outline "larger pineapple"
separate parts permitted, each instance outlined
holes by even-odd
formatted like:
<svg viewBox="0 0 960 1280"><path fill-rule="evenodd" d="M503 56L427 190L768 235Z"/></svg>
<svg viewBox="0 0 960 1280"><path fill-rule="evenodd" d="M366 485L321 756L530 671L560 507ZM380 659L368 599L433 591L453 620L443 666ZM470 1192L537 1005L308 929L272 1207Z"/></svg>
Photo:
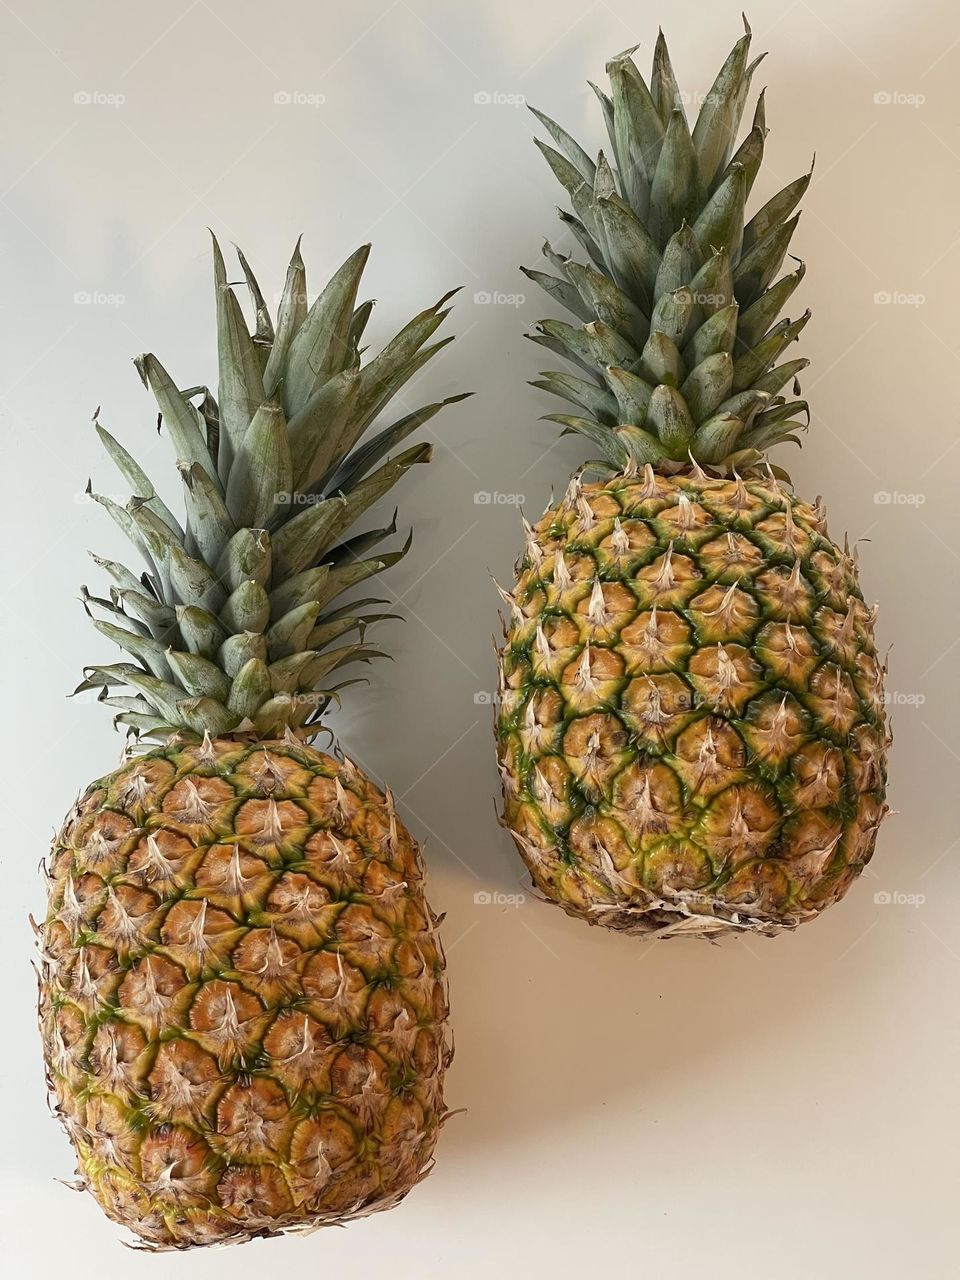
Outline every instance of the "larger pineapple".
<svg viewBox="0 0 960 1280"><path fill-rule="evenodd" d="M136 494L124 509L98 496L147 562L142 576L98 558L114 583L108 600L83 595L99 631L127 651L133 661L87 668L85 681L133 732L160 743L87 788L56 838L48 868L49 907L41 933L40 1013L49 1085L78 1157L78 1173L108 1214L154 1247L190 1247L336 1222L394 1204L428 1171L444 1110L442 1083L449 1056L444 967L418 849L394 805L348 757L309 746L349 664L382 656L365 641L365 628L384 617L373 598L339 604L340 593L395 563L407 550L372 551L396 526L347 536L348 528L413 465L431 456L426 443L383 458L443 405L430 403L360 443L385 403L449 340L429 341L445 316L444 299L417 316L362 368L360 342L373 304L356 302L369 245L352 254L309 309L299 248L290 263L275 330L257 282L240 254L257 319L251 336L214 241L219 357L218 400L204 388L180 390L152 354L136 362L155 398L182 477L187 519L181 527L133 458L101 427L101 440Z"/></svg>
<svg viewBox="0 0 960 1280"><path fill-rule="evenodd" d="M795 497L784 472L766 463L766 451L802 430L807 404L785 393L807 361L779 360L809 318L776 319L803 275L803 266L778 277L810 175L792 181L745 222L745 208L762 156L766 131L761 93L750 130L734 150L754 68L748 28L724 63L690 130L662 34L657 41L648 85L627 52L608 63L612 95L598 91L612 150L595 161L557 123L535 112L557 147L537 143L573 205L560 219L585 252L584 262L543 248L556 274L526 272L575 316L576 324L545 319L533 338L574 365L577 374L548 372L536 383L577 406L551 418L590 441L601 480L574 478L563 500L530 527L505 632L497 729L507 822L537 888L570 914L628 933L718 935L747 929L770 935L810 919L842 896L871 856L884 805L886 746L882 672L874 645L874 612L862 602L855 557L829 540L822 507Z"/></svg>

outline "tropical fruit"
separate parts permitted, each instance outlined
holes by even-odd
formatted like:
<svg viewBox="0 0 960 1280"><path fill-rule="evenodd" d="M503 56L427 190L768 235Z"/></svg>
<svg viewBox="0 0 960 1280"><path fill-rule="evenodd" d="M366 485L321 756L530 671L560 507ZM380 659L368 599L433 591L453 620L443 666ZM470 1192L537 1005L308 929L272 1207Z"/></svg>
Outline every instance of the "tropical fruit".
<svg viewBox="0 0 960 1280"><path fill-rule="evenodd" d="M385 404L448 340L429 341L447 314L445 299L418 315L373 359L361 365L361 338L373 304L356 300L369 245L352 254L309 309L299 245L289 266L275 329L250 266L239 255L257 319L251 335L214 241L219 367L218 397L202 386L180 390L153 354L136 361L176 452L187 515L181 526L131 455L100 426L101 440L135 493L125 508L96 494L147 563L143 575L95 557L113 581L108 599L82 594L97 629L132 660L87 668L80 690L92 690L140 740L120 768L86 788L55 839L47 870L50 902L40 934L40 1017L49 1088L78 1157L78 1176L109 1215L154 1248L183 1248L335 1223L397 1203L429 1169L444 1111L442 1084L450 1057L444 965L419 851L393 803L338 747L324 753L310 745L349 665L383 656L364 633L385 615L377 598L340 603L341 592L395 564L411 544L379 554L373 550L397 525L347 536L349 527L414 464L430 459L428 443L387 454L450 400L429 404L362 440Z"/></svg>
<svg viewBox="0 0 960 1280"><path fill-rule="evenodd" d="M537 889L569 914L631 934L715 936L745 930L771 935L811 919L842 896L871 857L884 807L887 737L881 665L874 641L875 610L863 604L855 553L830 541L823 506L797 497L784 470L766 460L771 447L797 439L808 410L795 381L806 360L779 360L809 318L777 319L804 272L780 273L810 174L793 181L744 219L766 139L763 94L739 147L736 141L753 71L749 28L726 59L690 130L662 34L657 40L649 85L627 52L608 63L612 94L597 91L609 131L611 153L594 159L556 123L534 112L556 146L537 143L573 205L560 219L583 250L580 260L543 247L554 273L527 271L575 320L543 320L532 339L573 366L576 372L544 372L534 385L558 394L576 408L549 417L588 440L595 457L576 474L563 499L527 529L501 651L497 737L505 819Z"/></svg>

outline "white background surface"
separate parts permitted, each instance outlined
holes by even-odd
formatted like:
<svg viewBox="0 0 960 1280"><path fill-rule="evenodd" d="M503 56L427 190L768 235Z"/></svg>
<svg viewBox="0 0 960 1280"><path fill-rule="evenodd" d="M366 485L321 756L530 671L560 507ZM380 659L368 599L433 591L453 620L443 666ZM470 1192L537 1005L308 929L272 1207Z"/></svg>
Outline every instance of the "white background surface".
<svg viewBox="0 0 960 1280"><path fill-rule="evenodd" d="M474 697L493 688L496 600L487 569L508 582L521 531L513 506L474 503L475 492L523 493L527 512L538 513L581 456L538 417L556 406L524 383L546 364L520 333L552 308L517 271L555 230L556 185L532 147L529 113L473 95L525 95L596 148L603 129L585 78L601 79L605 57L640 40L644 70L661 20L684 88L702 92L740 30L737 5L599 0L355 3L30 3L0 3L2 162L0 166L0 419L4 439L3 970L3 1244L11 1277L254 1277L291 1267L306 1274L396 1277L639 1274L660 1278L768 1276L781 1280L956 1276L958 1179L957 692L958 293L960 173L960 15L935 0L753 2L751 10L771 126L760 199L819 159L794 246L809 264L801 300L816 312L801 342L814 418L804 457L790 461L801 492L825 495L835 536L863 537L865 595L881 599L880 641L893 645L889 686L896 696L892 806L873 865L845 902L792 937L654 946L587 928L532 900L518 908L475 905L475 892L524 893L518 860L495 822L490 710ZM314 289L362 240L374 239L367 292L381 299L371 330L379 341L451 285L465 284L454 320L461 339L421 376L417 404L468 387L483 394L435 419L436 462L409 475L398 500L418 532L411 556L386 579L408 621L383 633L397 656L335 721L345 746L398 792L411 829L427 841L434 905L444 911L457 1047L447 1100L467 1110L445 1128L435 1174L395 1211L315 1236L155 1258L128 1253L94 1204L53 1181L73 1173L67 1141L46 1114L35 1030L27 911L43 909L36 863L78 787L113 766L121 746L101 708L64 701L85 661L114 660L75 602L79 582L102 587L84 549L116 555L121 543L104 513L79 499L89 473L108 494L121 489L88 424L97 403L110 430L142 452L154 415L128 358L150 348L185 382L216 377L207 225L243 246L274 297L299 231ZM325 96L322 106L274 104L276 92ZM481 292L528 295L521 305L474 303ZM925 896L922 906L876 904L881 893ZM882 292L924 295L920 305L874 303ZM923 95L921 105L874 102L882 93ZM919 503L875 501L878 492L922 496ZM146 445L172 474L165 443Z"/></svg>

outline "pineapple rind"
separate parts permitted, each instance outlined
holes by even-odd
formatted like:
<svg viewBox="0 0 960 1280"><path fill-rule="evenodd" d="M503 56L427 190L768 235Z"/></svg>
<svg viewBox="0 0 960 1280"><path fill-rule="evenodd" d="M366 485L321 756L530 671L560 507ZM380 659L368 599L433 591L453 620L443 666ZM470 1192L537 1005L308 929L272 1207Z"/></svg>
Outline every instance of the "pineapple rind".
<svg viewBox="0 0 960 1280"><path fill-rule="evenodd" d="M443 956L424 889L420 851L386 796L350 760L321 753L289 736L282 740L246 744L230 739L168 744L133 759L86 790L55 841L49 866L50 904L41 932L40 1015L50 1090L77 1152L79 1177L106 1212L152 1248L184 1248L322 1226L396 1204L429 1169L444 1110L442 1086L450 1049Z"/></svg>
<svg viewBox="0 0 960 1280"><path fill-rule="evenodd" d="M530 527L503 643L497 731L505 819L538 891L570 914L626 933L714 935L747 930L771 935L811 919L845 893L872 855L885 804L887 734L881 665L874 644L874 613L863 602L855 559L830 541L822 511L798 499L774 478L727 480L698 471L667 477L646 471L589 484L575 480L563 501Z"/></svg>

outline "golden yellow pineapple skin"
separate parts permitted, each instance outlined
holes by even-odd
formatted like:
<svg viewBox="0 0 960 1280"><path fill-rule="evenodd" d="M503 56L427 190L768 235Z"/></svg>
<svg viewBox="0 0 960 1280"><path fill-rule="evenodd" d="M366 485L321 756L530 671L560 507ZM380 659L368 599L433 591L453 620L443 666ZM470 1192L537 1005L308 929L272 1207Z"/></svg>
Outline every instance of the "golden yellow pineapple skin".
<svg viewBox="0 0 960 1280"><path fill-rule="evenodd" d="M41 933L40 1011L47 1073L55 1104L77 1151L80 1178L106 1212L152 1247L183 1248L335 1223L397 1203L428 1170L445 1111L441 1086L450 1057L443 956L424 889L420 852L392 805L354 763L318 751L293 740L175 744L141 755L86 790L55 840L49 866L49 908Z"/></svg>
<svg viewBox="0 0 960 1280"><path fill-rule="evenodd" d="M844 894L872 855L885 804L887 734L881 665L875 652L874 613L863 604L855 559L830 541L821 509L799 500L770 474L744 479L709 476L698 468L663 476L650 469L585 485L575 480L563 501L528 531L500 656L501 688L496 731L506 821L537 889L570 914L625 933L711 936L746 929L770 935L813 918Z"/></svg>

